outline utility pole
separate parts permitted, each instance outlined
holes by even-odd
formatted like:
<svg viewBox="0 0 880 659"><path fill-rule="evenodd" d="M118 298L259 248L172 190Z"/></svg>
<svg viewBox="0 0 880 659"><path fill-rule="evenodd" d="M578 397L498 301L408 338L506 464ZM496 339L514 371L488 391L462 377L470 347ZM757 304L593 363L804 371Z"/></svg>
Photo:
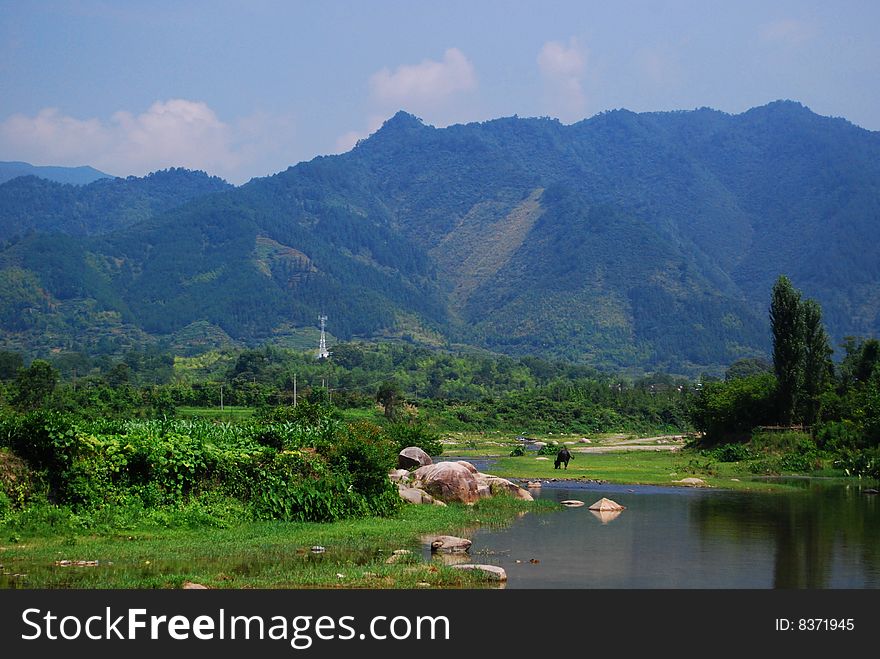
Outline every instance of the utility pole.
<svg viewBox="0 0 880 659"><path fill-rule="evenodd" d="M220 388L220 404L221 410L222 412L224 408L223 395L223 386L221 383Z"/></svg>
<svg viewBox="0 0 880 659"><path fill-rule="evenodd" d="M293 388L293 395L294 407L298 406L297 405L297 375L298 374L294 373Z"/></svg>

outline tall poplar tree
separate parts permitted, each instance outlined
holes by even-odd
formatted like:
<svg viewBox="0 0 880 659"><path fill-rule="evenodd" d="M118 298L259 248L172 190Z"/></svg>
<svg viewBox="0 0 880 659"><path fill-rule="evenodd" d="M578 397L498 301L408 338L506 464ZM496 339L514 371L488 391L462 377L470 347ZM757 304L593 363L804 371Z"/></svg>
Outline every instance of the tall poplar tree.
<svg viewBox="0 0 880 659"><path fill-rule="evenodd" d="M804 353L804 326L800 294L792 285L787 277L780 275L773 287L770 310L770 317L773 342L773 363L777 381L777 414L780 424L790 425L794 419L798 395L803 379Z"/></svg>
<svg viewBox="0 0 880 659"><path fill-rule="evenodd" d="M813 425L818 421L819 409L819 398L833 377L833 367L830 357L832 351L827 333L822 323L822 313L820 305L814 300L808 299L801 306L803 321L803 378L801 407L804 422Z"/></svg>

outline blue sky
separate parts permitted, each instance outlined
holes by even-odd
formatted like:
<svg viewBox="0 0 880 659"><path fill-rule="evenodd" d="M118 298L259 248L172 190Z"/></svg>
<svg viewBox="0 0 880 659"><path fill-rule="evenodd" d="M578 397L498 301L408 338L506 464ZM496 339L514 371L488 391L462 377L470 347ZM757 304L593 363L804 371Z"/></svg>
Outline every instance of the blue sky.
<svg viewBox="0 0 880 659"><path fill-rule="evenodd" d="M880 130L880 3L854 0L838 2L594 1L333 1L221 1L0 0L0 160L24 160L34 164L91 165L115 175L141 174L174 165L202 169L237 183L276 172L317 155L345 151L400 108L436 126L508 116L554 116L568 124L608 109L624 107L636 111L687 109L706 106L734 113L781 98L798 100L820 114L841 116L869 130Z"/></svg>

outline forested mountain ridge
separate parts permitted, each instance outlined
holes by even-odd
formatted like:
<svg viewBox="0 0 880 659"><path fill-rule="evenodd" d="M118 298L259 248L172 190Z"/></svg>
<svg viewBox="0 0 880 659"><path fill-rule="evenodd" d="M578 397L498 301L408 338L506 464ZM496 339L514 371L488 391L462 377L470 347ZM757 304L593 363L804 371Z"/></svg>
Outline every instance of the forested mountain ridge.
<svg viewBox="0 0 880 659"><path fill-rule="evenodd" d="M84 185L103 178L112 178L111 176L89 166L70 167L54 166L35 166L29 163L18 161L0 161L0 183L22 176L34 176L56 182L79 185Z"/></svg>
<svg viewBox="0 0 880 659"><path fill-rule="evenodd" d="M204 321L236 340L260 343L311 325L319 311L331 316L331 328L339 338L409 335L417 340L462 342L512 354L540 354L607 366L634 366L691 372L767 352L769 341L765 296L780 272L822 304L832 336L877 334L880 320L880 136L842 120L818 116L799 104L784 100L734 116L711 110L657 113L607 112L569 126L550 119L508 118L436 129L401 111L349 153L315 159L237 188L198 198L107 235L69 239L61 253L35 233L0 253L1 282L22 301L2 325L8 343L27 329L58 321L65 303L88 304L136 333L167 337ZM56 275L61 266L76 274L62 287ZM42 295L44 311L31 306Z"/></svg>
<svg viewBox="0 0 880 659"><path fill-rule="evenodd" d="M63 184L32 175L15 178L0 185L0 240L6 240L34 232L74 235L89 235L105 233L125 228L177 207L192 199L230 189L234 187L221 179L204 173L178 168L155 172L145 177L102 178L86 185Z"/></svg>

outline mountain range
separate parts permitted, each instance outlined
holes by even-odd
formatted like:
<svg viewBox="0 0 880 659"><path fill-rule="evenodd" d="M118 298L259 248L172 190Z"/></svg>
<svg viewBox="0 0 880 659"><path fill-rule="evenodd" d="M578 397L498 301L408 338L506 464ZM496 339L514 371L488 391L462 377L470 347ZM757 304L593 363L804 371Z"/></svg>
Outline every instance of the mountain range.
<svg viewBox="0 0 880 659"><path fill-rule="evenodd" d="M22 176L33 176L60 183L83 185L105 178L112 178L111 176L89 166L71 167L47 166L35 166L29 163L17 161L0 161L0 183Z"/></svg>
<svg viewBox="0 0 880 659"><path fill-rule="evenodd" d="M685 373L716 369L739 358L766 355L769 349L768 301L773 281L782 273L822 305L831 336L877 335L880 321L880 136L841 119L819 116L797 102L779 101L734 116L714 110L636 113L616 109L568 126L549 118L507 118L437 129L402 111L348 153L318 158L236 188L198 171L170 170L139 179L109 179L75 187L26 177L0 184L0 345L37 354L61 350L112 351L153 341L192 351L225 343L291 342L324 314L336 339L395 337L437 345L468 345L514 355L535 354L614 368L662 369Z"/></svg>

